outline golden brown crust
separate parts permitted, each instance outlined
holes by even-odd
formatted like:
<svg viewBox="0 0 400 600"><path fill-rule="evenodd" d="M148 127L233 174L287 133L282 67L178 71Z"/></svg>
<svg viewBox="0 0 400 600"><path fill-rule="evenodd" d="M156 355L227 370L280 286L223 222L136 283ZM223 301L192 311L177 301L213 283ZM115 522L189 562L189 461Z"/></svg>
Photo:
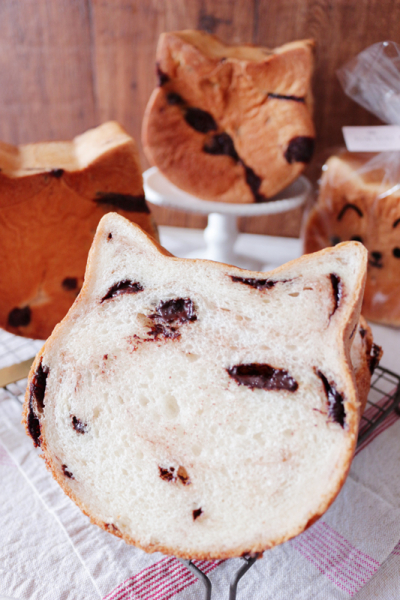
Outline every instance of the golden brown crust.
<svg viewBox="0 0 400 600"><path fill-rule="evenodd" d="M362 415L365 409L370 388L371 377L370 360L373 343L373 338L371 329L363 316L360 316L360 321L357 330L356 335L358 334L362 340L361 344L366 358L365 362L363 361L359 368L355 368L356 383L360 402L360 415Z"/></svg>
<svg viewBox="0 0 400 600"><path fill-rule="evenodd" d="M351 354L360 405L359 409L360 417L365 409L370 389L371 378L374 368L378 365L383 353L381 348L373 343L373 338L372 331L364 317L361 314L360 320L354 332Z"/></svg>
<svg viewBox="0 0 400 600"><path fill-rule="evenodd" d="M271 50L261 47L227 45L205 32L189 31L165 33L160 37L157 52L157 65L161 85L153 92L146 109L143 124L143 145L148 159L171 181L180 188L200 198L230 203L251 203L268 199L292 182L305 168L305 155L298 147L296 157L285 157L291 141L301 139L310 144L315 135L311 114L310 82L312 73L314 44L312 40L296 42ZM194 108L206 112L216 123L207 131L189 124L186 112ZM234 150L215 146L215 136L228 134Z"/></svg>
<svg viewBox="0 0 400 600"><path fill-rule="evenodd" d="M48 337L56 324L64 317L82 285L87 257L97 225L104 214L113 210L136 223L153 236L157 235L156 227L145 204L138 152L133 139L116 123L110 122L79 136L72 142L53 142L14 147L0 143L0 219L1 243L0 260L3 270L0 280L0 326L15 334L43 339ZM130 208L128 197L132 197Z"/></svg>
<svg viewBox="0 0 400 600"><path fill-rule="evenodd" d="M304 252L309 253L330 246L338 240L343 241L356 237L360 238L370 253L366 286L362 310L363 314L368 320L384 324L400 326L400 224L396 222L400 217L400 191L395 188L387 195L388 185L383 185L385 174L382 169L368 170L362 176L359 171L374 156L370 154L343 153L328 160L322 175L318 200L308 217L304 233ZM349 204L352 208L345 209Z"/></svg>

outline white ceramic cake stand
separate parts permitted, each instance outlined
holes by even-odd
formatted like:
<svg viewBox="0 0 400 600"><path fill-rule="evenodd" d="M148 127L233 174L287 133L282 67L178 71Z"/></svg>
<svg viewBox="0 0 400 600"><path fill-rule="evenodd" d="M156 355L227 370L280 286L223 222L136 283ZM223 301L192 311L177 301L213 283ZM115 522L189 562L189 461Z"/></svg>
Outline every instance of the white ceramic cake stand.
<svg viewBox="0 0 400 600"><path fill-rule="evenodd" d="M237 254L234 249L238 235L237 218L241 216L258 216L286 212L304 204L309 196L312 188L310 181L306 177L301 176L289 186L278 194L269 202L249 204L232 204L202 200L179 189L163 176L156 167L152 167L143 173L145 198L155 205L208 215L208 225L204 231L205 247L191 252L185 258L203 258L233 265L253 270L260 270L269 259L267 258L261 262L249 257ZM270 262L274 262L273 257Z"/></svg>

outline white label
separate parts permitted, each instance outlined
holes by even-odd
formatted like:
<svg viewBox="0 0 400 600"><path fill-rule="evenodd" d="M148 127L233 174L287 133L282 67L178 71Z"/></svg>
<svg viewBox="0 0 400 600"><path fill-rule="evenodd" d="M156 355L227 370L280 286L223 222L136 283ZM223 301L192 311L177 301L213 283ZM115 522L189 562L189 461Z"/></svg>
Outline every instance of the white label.
<svg viewBox="0 0 400 600"><path fill-rule="evenodd" d="M348 152L373 152L396 151L400 150L400 126L396 125L386 125L382 126L346 126L342 128L344 138Z"/></svg>

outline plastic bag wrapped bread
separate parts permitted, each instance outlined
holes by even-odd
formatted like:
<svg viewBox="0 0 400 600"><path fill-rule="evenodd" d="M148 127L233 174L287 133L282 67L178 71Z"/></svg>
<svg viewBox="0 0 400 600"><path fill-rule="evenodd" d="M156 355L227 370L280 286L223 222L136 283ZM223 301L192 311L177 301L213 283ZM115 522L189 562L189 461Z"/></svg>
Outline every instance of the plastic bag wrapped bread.
<svg viewBox="0 0 400 600"><path fill-rule="evenodd" d="M358 377L368 385L370 355L364 336L359 335L359 316L366 271L366 251L360 243L345 244L296 260L268 273L250 272L216 262L173 258L140 229L113 213L102 219L91 249L83 289L70 311L38 355L30 373L24 412L26 430L43 452L46 464L65 491L98 526L149 552L159 551L182 557L213 559L261 552L300 533L328 509L345 480L357 441L360 403L349 350L357 337Z"/></svg>
<svg viewBox="0 0 400 600"><path fill-rule="evenodd" d="M400 153L361 154L345 152L339 155L330 157L324 167L321 179L318 199L311 211L306 222L304 232L304 250L307 254L346 240L356 240L363 243L369 251L368 271L362 311L367 319L385 324L400 325Z"/></svg>
<svg viewBox="0 0 400 600"><path fill-rule="evenodd" d="M400 45L391 41L384 41L371 45L349 61L337 71L338 77L344 91L349 97L375 115L385 123L392 124L400 124Z"/></svg>
<svg viewBox="0 0 400 600"><path fill-rule="evenodd" d="M318 200L311 211L305 226L304 237L304 252L312 252L345 240L361 240L369 252L368 272L362 312L368 320L390 325L400 325L400 151L392 152L368 153L344 152L328 159L323 169ZM387 123L400 124L399 100L400 82L400 45L387 41L370 46L346 64L337 72L345 94Z"/></svg>
<svg viewBox="0 0 400 600"><path fill-rule="evenodd" d="M289 43L273 50L254 46L231 46L204 32L188 30L161 34L157 50L157 67L159 85L150 98L143 121L143 146L148 159L177 187L201 199L234 203L249 203L266 201L288 185L301 173L312 156L315 132L312 120L310 82L313 70L313 40L306 40Z"/></svg>
<svg viewBox="0 0 400 600"><path fill-rule="evenodd" d="M108 122L77 137L71 142L55 142L31 144L15 147L0 142L0 265L0 327L19 335L43 339L48 337L56 324L64 317L82 286L87 257L97 225L104 214L110 211L116 211L138 224L151 235L156 236L157 231L145 201L139 157L134 140L116 122Z"/></svg>

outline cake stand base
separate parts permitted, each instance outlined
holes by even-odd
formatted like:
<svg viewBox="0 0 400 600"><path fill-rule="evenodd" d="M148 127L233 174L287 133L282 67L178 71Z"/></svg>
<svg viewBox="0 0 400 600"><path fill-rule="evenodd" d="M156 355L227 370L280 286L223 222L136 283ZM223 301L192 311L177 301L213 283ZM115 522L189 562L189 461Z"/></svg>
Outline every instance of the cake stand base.
<svg viewBox="0 0 400 600"><path fill-rule="evenodd" d="M167 207L190 212L194 212L208 215L208 224L204 232L205 248L200 248L187 254L185 258L202 258L233 265L250 270L261 270L263 265L267 262L274 262L274 257L266 257L261 261L239 254L235 250L235 245L239 233L236 219L241 216L257 216L287 212L304 204L311 193L311 183L303 175L293 183L268 202L251 204L232 204L202 200L184 192L175 186L162 175L157 168L153 167L143 174L145 195L148 201L159 206Z"/></svg>
<svg viewBox="0 0 400 600"><path fill-rule="evenodd" d="M185 255L186 258L195 258L206 259L237 266L250 270L260 270L264 262L237 253L234 248L239 234L237 223L237 217L219 213L210 213L208 216L208 224L204 231L205 248L197 249Z"/></svg>

